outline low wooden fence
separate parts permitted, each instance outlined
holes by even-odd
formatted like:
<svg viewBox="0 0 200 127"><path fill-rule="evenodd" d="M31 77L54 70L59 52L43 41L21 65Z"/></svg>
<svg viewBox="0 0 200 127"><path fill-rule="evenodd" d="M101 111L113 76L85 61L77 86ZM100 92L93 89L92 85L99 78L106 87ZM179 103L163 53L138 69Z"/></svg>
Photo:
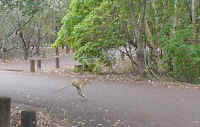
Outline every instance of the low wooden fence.
<svg viewBox="0 0 200 127"><path fill-rule="evenodd" d="M41 58L30 58L30 72L36 72L36 64L37 66L37 70L40 71L41 71L42 60L44 59ZM60 68L60 61L59 56L56 56L54 57L55 61L55 66L56 68Z"/></svg>
<svg viewBox="0 0 200 127"><path fill-rule="evenodd" d="M0 127L10 127L10 122L11 106L11 98L7 97L0 97ZM36 112L34 111L22 111L21 114L21 127L36 127L36 122L37 124L36 117Z"/></svg>

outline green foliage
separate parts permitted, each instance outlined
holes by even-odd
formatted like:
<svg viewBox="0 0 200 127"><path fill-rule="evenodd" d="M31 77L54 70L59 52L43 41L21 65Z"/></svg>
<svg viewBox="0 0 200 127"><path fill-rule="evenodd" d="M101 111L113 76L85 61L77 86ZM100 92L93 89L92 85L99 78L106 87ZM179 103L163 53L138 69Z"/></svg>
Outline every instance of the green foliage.
<svg viewBox="0 0 200 127"><path fill-rule="evenodd" d="M22 15L25 16L30 16L35 14L38 10L39 9L42 2L43 1L38 0L34 1L36 0L11 0L13 1L7 0L2 0L0 4L0 10L8 11L12 11L13 9L18 8L21 12L22 10Z"/></svg>
<svg viewBox="0 0 200 127"><path fill-rule="evenodd" d="M174 0L168 0L158 1L151 0L146 2L145 24L139 25L142 15L141 8L144 3L140 0L72 0L61 22L62 26L59 32L56 40L53 46L54 47L64 44L75 50L74 58L89 69L87 70L98 72L101 64L106 65L112 65L116 59L110 56L109 51L113 49L117 50L121 47L127 48L126 52L129 56L128 57L136 55L131 52L138 48L144 48L143 50L149 49L150 51L143 55L153 57L145 61L152 65L152 70L160 68L154 64L165 63L163 66L167 71L171 71L176 76L183 77L188 81L195 81L200 75L199 71L200 66L199 62L200 56L199 54L200 46L192 43L198 33L198 32L194 27L199 25L199 12L197 12L196 20L197 19L195 26L191 21L191 2L187 0L177 0L177 7ZM140 45L143 41L142 40L146 41L145 47ZM157 54L157 50L162 50L163 54ZM137 65L133 56L133 64ZM171 65L173 66L173 70L169 70ZM133 2L133 5L130 3Z"/></svg>
<svg viewBox="0 0 200 127"><path fill-rule="evenodd" d="M20 4L20 9L22 9L22 14L24 15L28 15L26 16L34 15L38 10L39 12L41 2L40 1L40 0L35 1L31 0L25 0L26 1L22 1Z"/></svg>
<svg viewBox="0 0 200 127"><path fill-rule="evenodd" d="M73 0L71 3L66 15L62 21L63 25L58 33L58 37L56 41L54 46L58 46L63 43L68 45L76 51L74 58L83 64L91 66L95 70L99 70L97 69L98 64L102 63L106 63L113 60L112 58L108 57L108 50L113 48L117 48L125 43L125 37L121 34L119 30L122 24L121 22L127 17L125 11L127 10L122 10L117 2L112 2L108 0L84 0L86 1ZM95 62L97 65L94 65Z"/></svg>
<svg viewBox="0 0 200 127"><path fill-rule="evenodd" d="M178 31L174 34L168 37L164 36L161 37L162 48L165 54L162 59L162 60L166 62L165 64L163 65L167 68L165 69L169 69L169 65L168 67L167 62L168 61L172 60L172 62L174 66L173 74L179 77L180 78L184 78L186 82L187 81L192 82L196 82L200 75L200 45L191 45L189 41L188 38L189 40L192 36L192 29L190 28L186 28ZM163 31L161 32L165 32L168 33L170 26L166 25L167 26L163 27ZM186 44L187 39L188 41Z"/></svg>

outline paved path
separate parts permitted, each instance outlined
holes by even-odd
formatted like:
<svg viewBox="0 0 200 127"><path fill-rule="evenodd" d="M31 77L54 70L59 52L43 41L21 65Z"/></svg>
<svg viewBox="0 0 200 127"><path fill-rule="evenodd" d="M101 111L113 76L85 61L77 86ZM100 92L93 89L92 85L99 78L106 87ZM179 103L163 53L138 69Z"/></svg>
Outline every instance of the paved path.
<svg viewBox="0 0 200 127"><path fill-rule="evenodd" d="M191 89L167 88L157 88L147 87L144 85L124 85L119 83L101 82L95 82L85 88L85 93L89 100L83 100L77 96L76 91L70 85L72 79L65 77L67 78L52 76L46 76L26 74L11 72L0 71L0 96L8 96L12 97L14 102L28 104L36 106L50 107L53 112L57 114L59 118L63 118L64 111L66 112L67 116L72 125L79 125L76 127L200 127L200 91ZM56 93L55 90L66 85L70 86L61 92Z"/></svg>

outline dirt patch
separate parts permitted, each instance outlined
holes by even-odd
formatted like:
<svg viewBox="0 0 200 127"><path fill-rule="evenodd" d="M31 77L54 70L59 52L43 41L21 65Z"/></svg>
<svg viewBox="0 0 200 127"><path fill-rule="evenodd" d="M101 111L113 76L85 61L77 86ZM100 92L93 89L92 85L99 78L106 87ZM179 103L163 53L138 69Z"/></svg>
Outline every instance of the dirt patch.
<svg viewBox="0 0 200 127"><path fill-rule="evenodd" d="M70 127L67 120L61 120L57 119L54 115L49 112L48 112L44 109L40 108L27 105L23 105L16 104L12 105L11 112L11 119L10 123L11 127L21 127L21 112L27 110L32 109L30 110L36 111L37 127Z"/></svg>

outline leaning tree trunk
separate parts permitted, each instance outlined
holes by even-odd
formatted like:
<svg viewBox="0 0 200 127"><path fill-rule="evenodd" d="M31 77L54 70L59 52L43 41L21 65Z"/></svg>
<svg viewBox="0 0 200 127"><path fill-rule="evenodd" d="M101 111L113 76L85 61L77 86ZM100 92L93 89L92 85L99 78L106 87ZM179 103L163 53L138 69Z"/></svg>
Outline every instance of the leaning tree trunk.
<svg viewBox="0 0 200 127"><path fill-rule="evenodd" d="M19 31L19 36L21 39L23 44L24 58L26 61L28 59L29 55L30 41L31 40L27 41L25 40L24 35L22 31Z"/></svg>

